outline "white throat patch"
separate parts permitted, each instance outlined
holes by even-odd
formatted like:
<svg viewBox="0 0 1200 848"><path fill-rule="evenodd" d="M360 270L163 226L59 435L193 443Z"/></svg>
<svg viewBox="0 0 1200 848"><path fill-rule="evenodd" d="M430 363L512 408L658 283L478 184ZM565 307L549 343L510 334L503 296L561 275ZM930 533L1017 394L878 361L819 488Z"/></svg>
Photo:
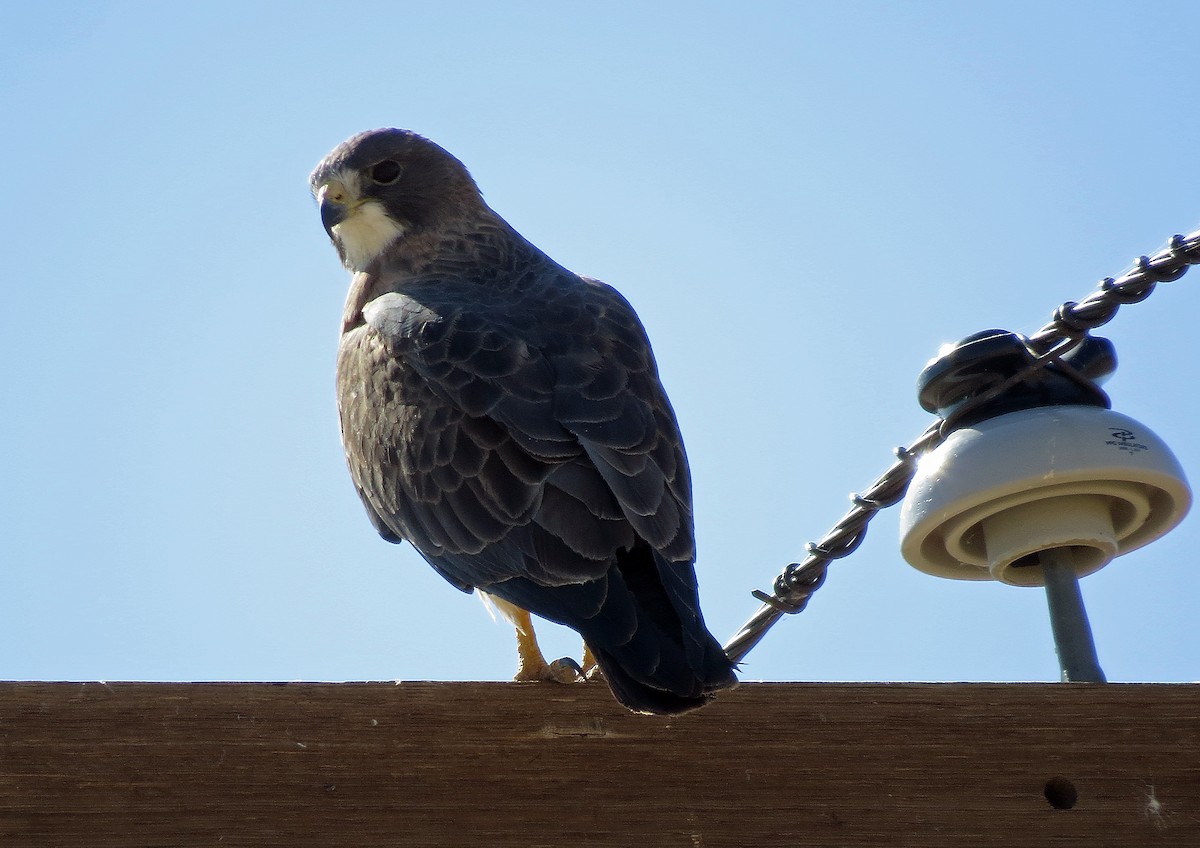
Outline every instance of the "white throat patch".
<svg viewBox="0 0 1200 848"><path fill-rule="evenodd" d="M367 200L351 211L347 218L332 228L333 233L342 247L344 262L349 270L356 272L364 270L368 264L405 233L404 228L387 214L386 209L376 200Z"/></svg>

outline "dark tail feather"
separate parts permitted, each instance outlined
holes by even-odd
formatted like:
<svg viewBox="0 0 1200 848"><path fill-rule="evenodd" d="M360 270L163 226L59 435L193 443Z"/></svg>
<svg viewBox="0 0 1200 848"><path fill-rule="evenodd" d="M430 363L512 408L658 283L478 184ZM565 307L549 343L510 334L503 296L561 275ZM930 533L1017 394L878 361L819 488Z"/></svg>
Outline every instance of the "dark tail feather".
<svg viewBox="0 0 1200 848"><path fill-rule="evenodd" d="M632 551L618 553L616 571L620 579L610 581L610 588L624 582L629 594L611 590L605 607L631 602L637 617L636 631L629 641L597 646L588 641L618 700L632 709L660 713L676 713L698 708L708 702L716 691L736 685L732 665L717 640L707 631L699 606L696 578L691 563L672 563L640 540ZM607 656L610 672L601 656Z"/></svg>
<svg viewBox="0 0 1200 848"><path fill-rule="evenodd" d="M626 707L637 712L660 714L678 714L702 707L710 701L718 689L734 687L737 682L726 659L723 670L718 663L702 677L697 675L685 692L680 692L681 687L669 689L661 688L653 677L649 683L642 677L635 677L626 670L618 657L607 651L593 647L592 651L616 699Z"/></svg>

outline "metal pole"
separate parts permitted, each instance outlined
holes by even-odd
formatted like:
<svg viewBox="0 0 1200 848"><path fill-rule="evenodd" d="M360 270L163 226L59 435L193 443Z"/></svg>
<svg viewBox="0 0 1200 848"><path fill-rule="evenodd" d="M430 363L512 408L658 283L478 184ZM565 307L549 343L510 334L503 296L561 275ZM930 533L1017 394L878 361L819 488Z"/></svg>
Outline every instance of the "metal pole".
<svg viewBox="0 0 1200 848"><path fill-rule="evenodd" d="M1083 602L1074 561L1074 552L1068 546L1041 551L1039 559L1044 573L1044 582L1054 640L1061 670L1061 682L1106 682L1106 678L1099 664L1089 623Z"/></svg>

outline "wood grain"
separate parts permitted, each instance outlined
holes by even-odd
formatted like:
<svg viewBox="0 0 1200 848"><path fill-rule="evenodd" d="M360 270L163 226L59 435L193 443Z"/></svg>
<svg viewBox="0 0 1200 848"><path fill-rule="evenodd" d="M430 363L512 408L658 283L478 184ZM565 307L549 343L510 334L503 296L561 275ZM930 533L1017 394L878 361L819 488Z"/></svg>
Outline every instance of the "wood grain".
<svg viewBox="0 0 1200 848"><path fill-rule="evenodd" d="M0 685L0 846L518 846L591 846L717 848L724 846L1200 846L1200 685L745 684L698 713L672 718L638 716L620 709L602 685L465 683L341 684L198 684L4 683Z"/></svg>

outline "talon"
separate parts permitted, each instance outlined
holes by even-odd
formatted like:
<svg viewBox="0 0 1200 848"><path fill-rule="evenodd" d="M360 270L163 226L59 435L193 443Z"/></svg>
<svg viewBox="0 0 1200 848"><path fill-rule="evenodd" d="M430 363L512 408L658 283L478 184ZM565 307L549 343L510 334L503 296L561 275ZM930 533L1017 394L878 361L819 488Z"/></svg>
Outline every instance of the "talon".
<svg viewBox="0 0 1200 848"><path fill-rule="evenodd" d="M583 652L582 675L585 680L603 680L604 678L597 661L589 646L585 642Z"/></svg>
<svg viewBox="0 0 1200 848"><path fill-rule="evenodd" d="M578 682L585 679L583 670L575 660L569 657L564 657L550 663L548 667L548 675L546 679L559 683L565 684Z"/></svg>

